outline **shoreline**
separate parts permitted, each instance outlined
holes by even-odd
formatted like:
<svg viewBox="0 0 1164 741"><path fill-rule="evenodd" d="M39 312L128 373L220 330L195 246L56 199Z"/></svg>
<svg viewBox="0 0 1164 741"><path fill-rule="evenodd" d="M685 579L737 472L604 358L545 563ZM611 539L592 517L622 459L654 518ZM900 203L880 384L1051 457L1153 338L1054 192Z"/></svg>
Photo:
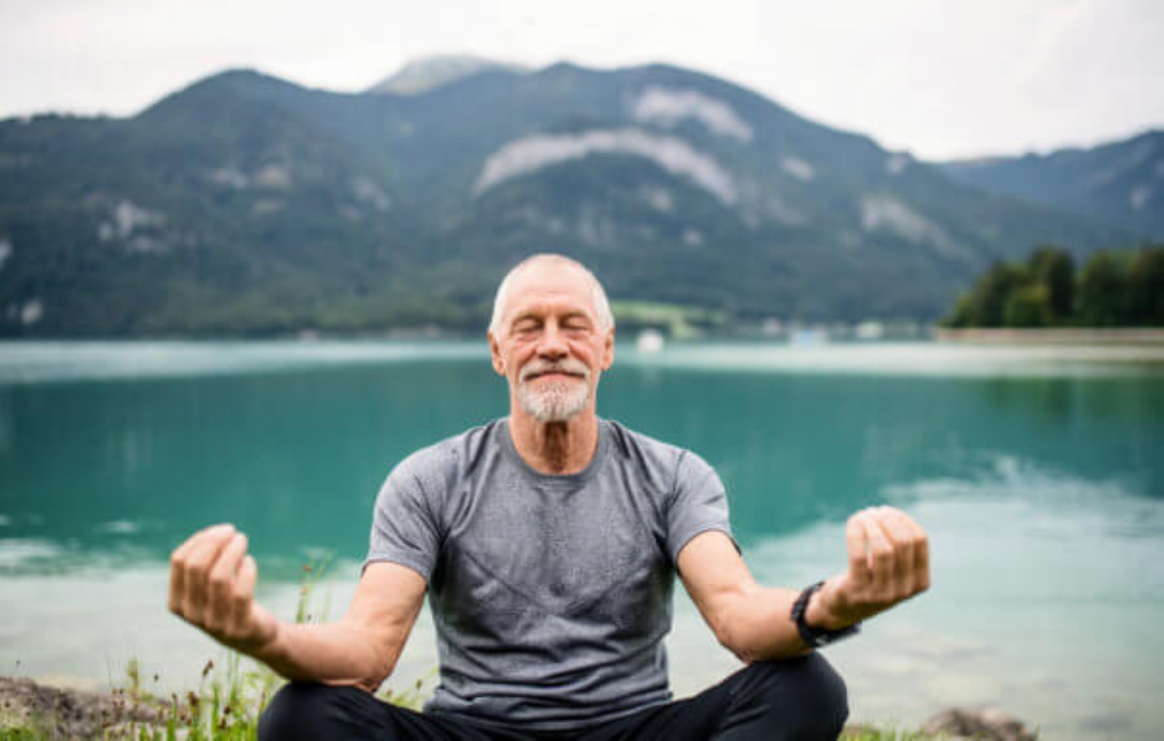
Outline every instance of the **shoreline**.
<svg viewBox="0 0 1164 741"><path fill-rule="evenodd" d="M15 731L30 738L86 738L98 731L106 739L157 737L156 733L177 728L191 729L205 724L199 710L213 702L211 716L219 721L210 725L211 739L218 735L214 730L231 731L240 727L252 729L257 722L260 708L250 710L236 706L232 717L228 699L224 716L219 714L219 700L227 699L221 696L201 697L193 692L162 699L136 688L81 689L64 677L35 679L0 675L0 733ZM867 719L849 719L840 738L857 741L874 741L887 738L920 740L970 736L987 741L1034 741L1038 736L1025 723L997 708L949 708L932 716L917 728L908 730ZM407 694L399 698L405 705L414 706ZM66 686L55 684L53 679L63 679ZM143 729L152 729L151 736L143 735ZM240 698L232 694L230 698L237 702Z"/></svg>
<svg viewBox="0 0 1164 741"><path fill-rule="evenodd" d="M972 328L956 329L939 327L934 330L934 341L941 343L968 343L1018 345L1068 345L1149 346L1164 348L1164 328L1043 328L1033 329L1011 328Z"/></svg>

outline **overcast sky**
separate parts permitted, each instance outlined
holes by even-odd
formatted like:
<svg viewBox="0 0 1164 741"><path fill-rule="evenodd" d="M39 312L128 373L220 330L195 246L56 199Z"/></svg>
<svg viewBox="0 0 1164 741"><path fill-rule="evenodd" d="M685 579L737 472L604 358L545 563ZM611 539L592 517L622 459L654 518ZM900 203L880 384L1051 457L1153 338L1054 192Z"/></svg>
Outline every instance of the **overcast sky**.
<svg viewBox="0 0 1164 741"><path fill-rule="evenodd" d="M230 67L251 67L308 86L344 91L364 90L412 58L439 53L467 53L537 66L565 60L602 69L660 61L697 69L748 86L805 116L836 127L868 134L890 149L906 149L926 159L1042 151L1121 138L1164 123L1164 2L1149 0L857 0L850 2L778 2L771 0L593 0L560 4L543 0L315 0L0 0L0 117L48 111L129 115L196 79Z"/></svg>

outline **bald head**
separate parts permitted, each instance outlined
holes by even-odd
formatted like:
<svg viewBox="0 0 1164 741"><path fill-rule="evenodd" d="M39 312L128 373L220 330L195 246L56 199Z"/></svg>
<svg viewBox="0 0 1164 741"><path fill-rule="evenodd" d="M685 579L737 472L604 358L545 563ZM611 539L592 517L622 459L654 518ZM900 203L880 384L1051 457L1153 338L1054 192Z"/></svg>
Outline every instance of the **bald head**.
<svg viewBox="0 0 1164 741"><path fill-rule="evenodd" d="M503 279L496 293L489 330L492 334L497 335L502 326L502 322L512 285L517 277L529 268L537 266L555 266L578 272L590 285L594 312L603 330L607 331L614 328L614 319L604 289L593 273L580 263L563 255L551 253L541 253L527 258L511 269Z"/></svg>

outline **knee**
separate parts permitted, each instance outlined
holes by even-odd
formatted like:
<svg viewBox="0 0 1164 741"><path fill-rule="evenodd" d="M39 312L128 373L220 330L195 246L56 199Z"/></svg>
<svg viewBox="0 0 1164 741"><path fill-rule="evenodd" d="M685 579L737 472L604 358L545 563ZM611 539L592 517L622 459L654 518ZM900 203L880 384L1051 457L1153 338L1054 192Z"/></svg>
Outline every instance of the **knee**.
<svg viewBox="0 0 1164 741"><path fill-rule="evenodd" d="M791 739L834 739L839 735L848 716L847 690L843 679L824 657L817 652L790 660L762 662L749 667L756 670L760 693L784 732L780 737Z"/></svg>
<svg viewBox="0 0 1164 741"><path fill-rule="evenodd" d="M258 730L259 741L322 741L335 737L330 726L337 706L344 704L340 695L353 690L347 688L307 683L289 683L277 692L261 715Z"/></svg>

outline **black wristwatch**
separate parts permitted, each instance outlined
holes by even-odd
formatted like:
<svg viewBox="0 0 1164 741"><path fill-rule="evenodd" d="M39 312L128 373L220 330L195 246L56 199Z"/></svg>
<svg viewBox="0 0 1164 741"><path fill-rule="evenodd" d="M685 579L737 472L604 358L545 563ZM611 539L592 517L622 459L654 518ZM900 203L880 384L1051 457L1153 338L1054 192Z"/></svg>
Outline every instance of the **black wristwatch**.
<svg viewBox="0 0 1164 741"><path fill-rule="evenodd" d="M859 623L837 630L830 630L811 626L807 623L806 616L809 601L814 593L820 590L824 583L820 581L804 589L797 598L792 607L791 616L804 643L813 648L819 648L858 633L860 629Z"/></svg>

